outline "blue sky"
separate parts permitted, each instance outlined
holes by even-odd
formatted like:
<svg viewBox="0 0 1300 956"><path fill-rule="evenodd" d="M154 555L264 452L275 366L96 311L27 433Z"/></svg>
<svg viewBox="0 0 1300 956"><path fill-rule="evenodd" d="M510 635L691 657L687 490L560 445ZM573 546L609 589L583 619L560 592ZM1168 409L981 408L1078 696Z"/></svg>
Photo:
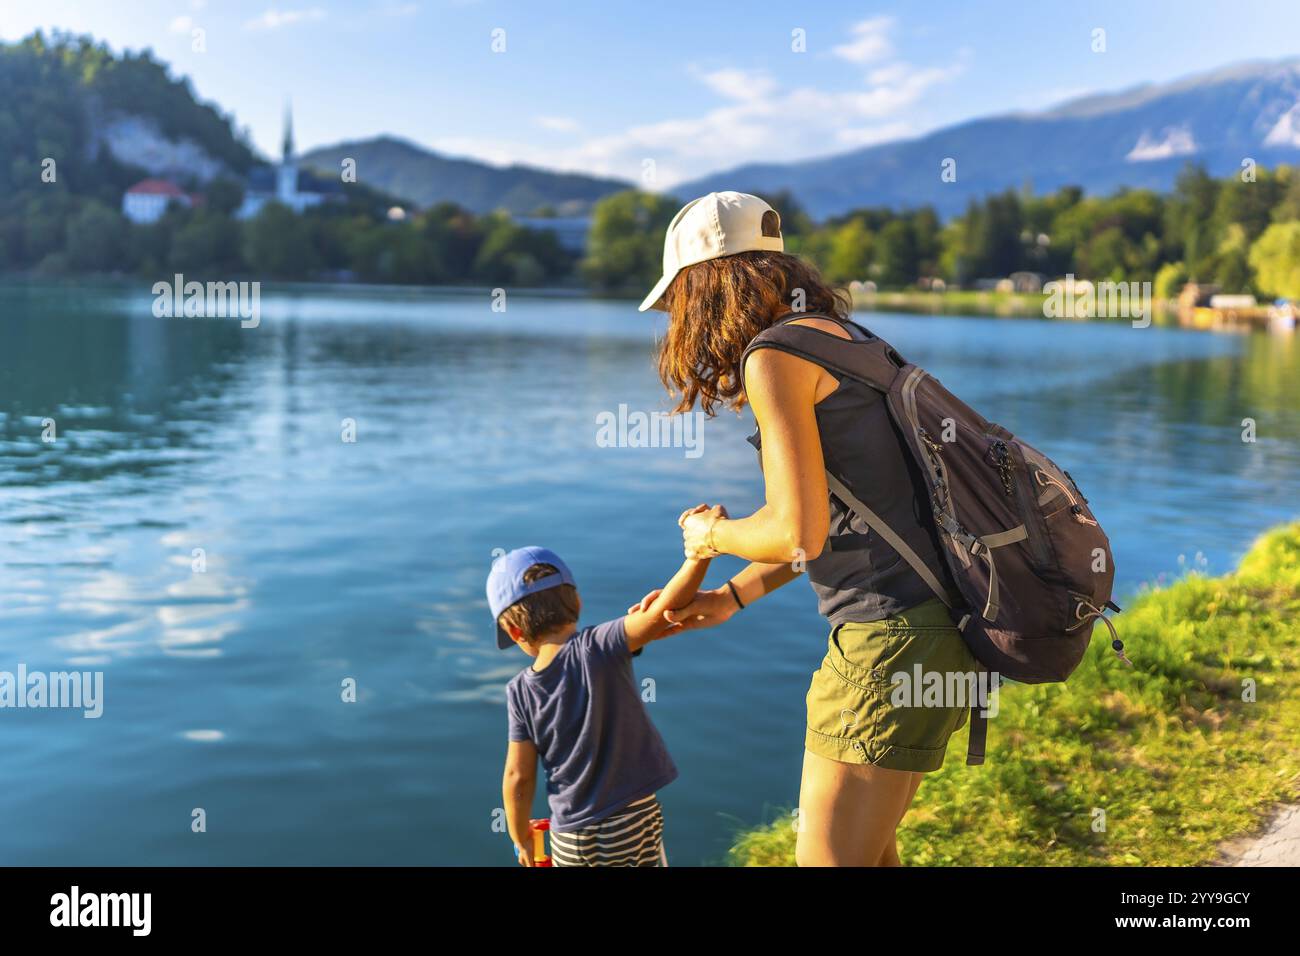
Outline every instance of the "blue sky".
<svg viewBox="0 0 1300 956"><path fill-rule="evenodd" d="M449 154L638 178L647 159L654 160L660 186L747 161L784 161L834 153L992 113L1040 108L1074 96L1163 80L1246 59L1270 59L1300 54L1300 4L1293 0L1257 0L1248 6L1198 0L884 3L696 2L413 0L0 0L0 38L14 40L39 27L89 32L119 50L150 47L178 73L190 76L199 95L232 113L265 153L277 149L285 99L292 97L299 148L390 132ZM804 30L806 53L792 52L792 30ZM1105 53L1092 52L1093 30L1105 30ZM504 30L505 52L492 52L492 30ZM194 50L195 29L202 29L206 51Z"/></svg>

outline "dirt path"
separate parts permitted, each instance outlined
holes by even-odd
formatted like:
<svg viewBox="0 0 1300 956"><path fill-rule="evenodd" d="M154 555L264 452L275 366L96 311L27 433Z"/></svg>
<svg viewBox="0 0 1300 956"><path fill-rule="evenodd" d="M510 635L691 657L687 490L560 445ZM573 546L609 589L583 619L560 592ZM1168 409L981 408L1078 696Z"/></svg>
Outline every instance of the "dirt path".
<svg viewBox="0 0 1300 956"><path fill-rule="evenodd" d="M1255 836L1238 839L1224 846L1220 864L1228 866L1300 866L1300 804L1281 806L1274 815L1263 832Z"/></svg>

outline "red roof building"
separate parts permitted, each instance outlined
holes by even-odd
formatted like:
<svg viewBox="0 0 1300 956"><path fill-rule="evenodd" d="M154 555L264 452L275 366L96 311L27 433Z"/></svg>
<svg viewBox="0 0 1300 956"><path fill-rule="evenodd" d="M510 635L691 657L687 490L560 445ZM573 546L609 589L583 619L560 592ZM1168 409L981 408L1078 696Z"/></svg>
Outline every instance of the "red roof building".
<svg viewBox="0 0 1300 956"><path fill-rule="evenodd" d="M125 192L122 203L122 212L133 223L146 224L155 222L163 216L169 204L174 202L187 207L194 205L193 199L174 183L168 180L149 178L136 183Z"/></svg>

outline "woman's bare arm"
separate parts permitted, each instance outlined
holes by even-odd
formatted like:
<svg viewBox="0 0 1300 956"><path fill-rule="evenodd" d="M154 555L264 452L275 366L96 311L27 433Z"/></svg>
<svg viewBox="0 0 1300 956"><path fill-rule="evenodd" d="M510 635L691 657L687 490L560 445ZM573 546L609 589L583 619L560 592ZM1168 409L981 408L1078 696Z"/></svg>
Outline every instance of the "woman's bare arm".
<svg viewBox="0 0 1300 956"><path fill-rule="evenodd" d="M694 599L684 607L668 610L663 614L666 620L679 626L672 630L672 634L715 626L724 622L741 610L741 603L747 608L765 595L785 585L803 573L788 563L778 564L751 563L730 579L737 592L734 596L728 585L708 590L700 590ZM648 608L663 593L658 589L646 595L639 604L629 608L629 614Z"/></svg>
<svg viewBox="0 0 1300 956"><path fill-rule="evenodd" d="M747 518L727 519L699 512L685 518L684 535L688 556L702 557L717 553L733 554L761 564L787 564L815 558L822 552L829 529L829 500L815 410L818 386L825 370L801 358L772 349L761 349L752 354L746 368L746 393L761 430L766 503Z"/></svg>

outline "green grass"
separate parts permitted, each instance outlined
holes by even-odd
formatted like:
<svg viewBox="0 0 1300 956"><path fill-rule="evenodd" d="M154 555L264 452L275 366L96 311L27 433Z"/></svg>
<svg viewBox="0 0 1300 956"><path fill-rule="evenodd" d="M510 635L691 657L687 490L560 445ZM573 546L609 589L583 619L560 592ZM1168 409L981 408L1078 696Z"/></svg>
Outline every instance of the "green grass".
<svg viewBox="0 0 1300 956"><path fill-rule="evenodd" d="M983 767L964 766L965 732L954 736L944 769L928 776L899 832L900 855L908 865L1193 865L1214 862L1220 842L1258 827L1271 805L1300 795L1300 522L1274 530L1255 543L1236 572L1216 579L1195 575L1141 596L1115 620L1135 668L1121 666L1109 646L1109 635L1100 627L1084 660L1067 684L1004 687L999 715L990 721L989 760ZM768 866L793 865L795 838L788 813L771 824L739 834L728 858L733 865ZM1094 832L1094 810L1105 811L1105 832ZM1255 703L1243 700L1247 680L1255 682Z"/></svg>

